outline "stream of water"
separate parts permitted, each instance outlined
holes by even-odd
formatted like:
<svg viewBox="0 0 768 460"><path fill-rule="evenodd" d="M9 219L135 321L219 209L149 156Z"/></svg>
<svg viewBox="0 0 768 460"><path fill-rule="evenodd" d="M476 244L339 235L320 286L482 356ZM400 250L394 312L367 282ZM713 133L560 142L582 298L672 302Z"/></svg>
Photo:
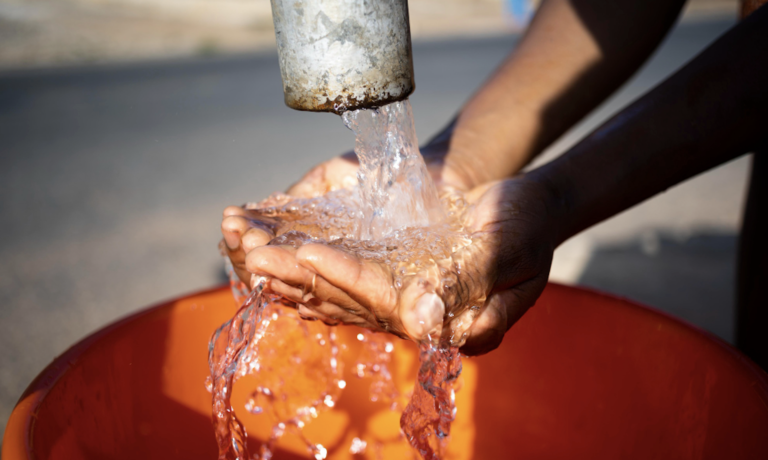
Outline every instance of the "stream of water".
<svg viewBox="0 0 768 460"><path fill-rule="evenodd" d="M459 280L462 261L455 255L473 242L461 227L467 206L460 194L453 192L438 194L419 151L409 101L402 101L376 109L344 113L344 124L356 134L356 153L360 161L357 188L337 190L317 198L300 199L277 193L253 207L256 212L276 229L276 238L269 244L289 244L295 247L308 243L326 243L383 265L391 273L393 286L399 290L415 282L428 283L445 304L444 323L419 342L420 362L418 381L400 420L403 435L425 460L439 459L456 413L453 384L462 372L458 349L481 304ZM208 347L211 375L207 384L213 395L213 416L220 460L271 459L276 441L287 432L293 432L306 442L308 452L317 460L326 458L327 448L304 437L302 427L322 410L333 406L346 384L342 378L340 351L334 328L319 322L302 321L296 312L283 306L295 306L269 290L269 279L260 278L251 291L236 279L229 265L234 295L242 305L233 318L215 332ZM361 333L366 348L357 364L357 375L372 377L371 399L389 402L396 410L398 395L388 369L393 337L385 334ZM271 437L254 452L249 451L247 435L230 402L234 382L247 374L257 377L259 383L245 406L252 414L268 413L275 422ZM354 449L365 448L365 441L356 438Z"/></svg>

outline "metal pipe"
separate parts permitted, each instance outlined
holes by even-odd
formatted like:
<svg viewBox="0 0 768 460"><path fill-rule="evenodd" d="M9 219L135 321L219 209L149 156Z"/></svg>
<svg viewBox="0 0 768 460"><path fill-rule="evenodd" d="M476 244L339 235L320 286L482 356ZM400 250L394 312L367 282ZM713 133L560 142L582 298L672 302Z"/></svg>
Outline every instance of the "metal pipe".
<svg viewBox="0 0 768 460"><path fill-rule="evenodd" d="M285 100L289 107L300 110L342 113L346 111L380 106L407 98L415 90L407 0L271 0Z"/></svg>

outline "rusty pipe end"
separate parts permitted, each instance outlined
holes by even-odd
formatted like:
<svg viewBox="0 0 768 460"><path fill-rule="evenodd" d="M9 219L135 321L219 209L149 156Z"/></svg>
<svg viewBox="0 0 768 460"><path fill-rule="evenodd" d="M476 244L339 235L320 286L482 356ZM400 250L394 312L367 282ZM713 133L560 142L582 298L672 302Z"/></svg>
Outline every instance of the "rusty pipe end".
<svg viewBox="0 0 768 460"><path fill-rule="evenodd" d="M371 109L406 99L413 93L415 86L412 79L403 82L401 86L395 94L385 91L379 91L375 88L365 91L359 99L349 94L339 94L333 100L323 93L309 96L304 92L293 92L290 87L284 88L285 98L285 104L292 109L303 111L322 112L332 112L340 115L347 111L362 109Z"/></svg>
<svg viewBox="0 0 768 460"><path fill-rule="evenodd" d="M340 113L363 108L373 108L406 99L415 89L407 0L378 0L374 2L364 2L344 0L316 0L309 2L298 0L271 0L286 105L297 110Z"/></svg>

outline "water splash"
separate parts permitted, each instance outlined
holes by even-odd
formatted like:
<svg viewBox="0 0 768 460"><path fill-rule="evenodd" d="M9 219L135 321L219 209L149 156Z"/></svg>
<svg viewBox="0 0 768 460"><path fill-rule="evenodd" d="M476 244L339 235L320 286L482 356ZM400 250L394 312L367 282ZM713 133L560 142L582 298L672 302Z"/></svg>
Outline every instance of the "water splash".
<svg viewBox="0 0 768 460"><path fill-rule="evenodd" d="M427 460L439 459L456 413L454 385L462 369L458 350L472 322L479 312L485 295L458 279L466 263L459 254L473 242L461 226L468 207L461 194L451 191L440 198L419 152L409 102L404 100L378 109L344 113L344 123L356 133L356 153L360 161L357 187L333 191L319 198L299 199L278 193L259 203L246 205L276 232L272 244L299 246L309 243L323 243L355 253L358 257L380 263L392 273L393 286L399 291L414 282L429 284L445 303L444 325L420 344L420 365L417 384L401 418L401 428L409 443ZM332 405L346 384L341 378L339 349L333 328L318 322L301 321L296 312L283 306L296 306L269 291L269 279L260 278L252 291L239 281L228 264L234 296L242 305L233 318L216 330L209 345L210 378L208 384L213 394L213 414L220 460L271 459L276 441L288 431L296 433L306 444L309 455L321 460L327 455L326 448L307 439L301 431L305 423ZM354 370L359 377L371 377L371 400L386 402L394 410L402 410L402 397L393 382L390 367L394 336L366 331L357 336L365 345ZM236 417L230 402L234 382L246 375L255 376L259 382L245 406L250 413L270 415L274 423L272 433L256 455L249 453L245 428ZM349 449L365 451L366 441L360 439Z"/></svg>
<svg viewBox="0 0 768 460"><path fill-rule="evenodd" d="M340 349L333 328L323 324L301 321L294 310L284 308L282 300L268 290L269 279L261 278L232 319L223 325L214 333L209 345L209 363L211 375L206 383L213 396L213 417L220 460L271 459L276 441L287 432L294 432L305 441L308 451L318 460L325 458L325 448L306 439L302 433L303 426L325 408L332 407L341 390L341 368L339 356ZM230 402L234 383L246 375L256 376L259 382L248 398L245 407L250 413L268 415L274 422L269 440L261 445L259 455L253 456L249 451L245 427L240 423ZM233 279L233 290L238 296L242 291L242 287Z"/></svg>
<svg viewBox="0 0 768 460"><path fill-rule="evenodd" d="M358 378L371 378L370 395L371 401L387 403L391 410L397 410L401 407L400 402L401 395L393 381L390 366L394 349L393 339L392 335L365 330L357 334L357 340L365 344L355 364L355 373Z"/></svg>
<svg viewBox="0 0 768 460"><path fill-rule="evenodd" d="M360 162L358 181L361 194L362 225L356 237L361 240L379 240L397 230L409 227L426 227L442 222L446 216L440 206L437 191L419 151L410 104L407 100L387 105L375 110L361 110L346 112L342 115L345 125L356 134L355 152Z"/></svg>
<svg viewBox="0 0 768 460"><path fill-rule="evenodd" d="M425 341L419 345L420 357L420 366L414 392L408 405L401 416L400 425L411 446L418 451L425 460L439 460L450 433L450 427L456 415L454 384L461 374L462 366L458 348L447 343L435 345L432 341Z"/></svg>

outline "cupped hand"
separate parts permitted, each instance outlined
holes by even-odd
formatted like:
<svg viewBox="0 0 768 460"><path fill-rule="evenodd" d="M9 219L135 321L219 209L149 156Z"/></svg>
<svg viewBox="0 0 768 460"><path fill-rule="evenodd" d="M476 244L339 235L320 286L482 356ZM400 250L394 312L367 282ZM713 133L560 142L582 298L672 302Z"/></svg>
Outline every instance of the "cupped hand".
<svg viewBox="0 0 768 460"><path fill-rule="evenodd" d="M246 284L250 282L251 274L245 269L245 257L249 251L259 246L266 245L274 236L273 226L271 222L243 206L229 206L224 210L221 227L223 238L221 246L223 252L228 256L239 279ZM357 184L356 175L359 167L359 163L354 153L350 152L320 164L312 169L286 191L287 195L299 198L310 198L323 195L334 190L352 187ZM262 202L265 206L270 204Z"/></svg>
<svg viewBox="0 0 768 460"><path fill-rule="evenodd" d="M462 294L437 296L435 286L436 278L426 267L423 276L412 277L411 282L399 289L395 288L395 277L389 267L338 248L321 244L306 244L297 249L292 246L263 246L271 237L269 228L260 223L253 224L248 231L260 244L251 243L249 238L242 239L248 253L244 258L244 268L247 273L271 277L271 289L297 304L302 316L334 323L352 324L377 330L384 330L399 336L420 339L442 324L444 311L454 309L457 299L485 299L479 315L467 324L466 335L457 339L465 354L481 354L497 348L506 332L537 299L546 284L556 239L551 201L544 186L523 177L489 184L472 190L466 196L473 206L468 213L465 227L472 235L473 244L453 255L462 266L456 285L461 286Z"/></svg>
<svg viewBox="0 0 768 460"><path fill-rule="evenodd" d="M221 246L223 252L228 256L239 279L248 284L252 275L245 269L245 257L250 250L267 244L274 236L273 225L254 212L247 209L243 206L228 206L223 213L222 228L223 240ZM298 198L310 198L320 196L332 191L357 186L358 159L352 151L317 165L286 191L287 195ZM429 171L437 187L450 187L462 191L469 190L471 183L465 173L460 173L445 165L444 159L448 151L449 143L447 139L437 140L422 148L422 152Z"/></svg>

